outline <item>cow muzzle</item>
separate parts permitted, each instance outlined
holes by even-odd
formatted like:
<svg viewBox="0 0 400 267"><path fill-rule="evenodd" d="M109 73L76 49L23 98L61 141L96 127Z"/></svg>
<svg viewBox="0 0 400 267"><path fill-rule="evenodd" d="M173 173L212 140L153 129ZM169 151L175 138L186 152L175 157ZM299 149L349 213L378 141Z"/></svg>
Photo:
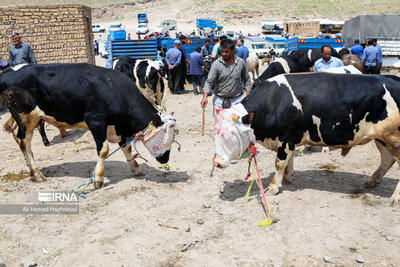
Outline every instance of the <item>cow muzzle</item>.
<svg viewBox="0 0 400 267"><path fill-rule="evenodd" d="M214 166L221 169L225 168L229 166L229 161L227 161L219 155L217 154L215 154L213 160L213 166Z"/></svg>

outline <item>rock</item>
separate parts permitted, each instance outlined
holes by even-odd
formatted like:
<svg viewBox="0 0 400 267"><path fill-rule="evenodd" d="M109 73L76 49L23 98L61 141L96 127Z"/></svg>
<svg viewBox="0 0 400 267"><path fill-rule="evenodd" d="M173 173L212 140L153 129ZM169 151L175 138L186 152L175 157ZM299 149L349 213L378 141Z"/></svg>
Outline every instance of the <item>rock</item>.
<svg viewBox="0 0 400 267"><path fill-rule="evenodd" d="M356 262L360 263L364 263L364 258L360 255L358 255L356 259Z"/></svg>
<svg viewBox="0 0 400 267"><path fill-rule="evenodd" d="M326 263L333 263L333 261L330 257L326 256L324 256L323 259Z"/></svg>
<svg viewBox="0 0 400 267"><path fill-rule="evenodd" d="M205 203L204 205L203 203L203 208L209 209L210 207L211 209L211 204L209 203Z"/></svg>
<svg viewBox="0 0 400 267"><path fill-rule="evenodd" d="M58 157L57 160L63 160L63 157Z"/></svg>
<svg viewBox="0 0 400 267"><path fill-rule="evenodd" d="M219 190L222 195L224 192L224 185L221 185Z"/></svg>
<svg viewBox="0 0 400 267"><path fill-rule="evenodd" d="M393 238L391 236L387 236L387 234L385 237L387 241L393 241Z"/></svg>
<svg viewBox="0 0 400 267"><path fill-rule="evenodd" d="M204 224L204 220L200 218L200 219L197 220L197 223L200 225Z"/></svg>
<svg viewBox="0 0 400 267"><path fill-rule="evenodd" d="M2 263L0 263L0 267L6 267L6 264Z"/></svg>
<svg viewBox="0 0 400 267"><path fill-rule="evenodd" d="M185 229L185 232L190 232L191 230L191 228L189 224Z"/></svg>
<svg viewBox="0 0 400 267"><path fill-rule="evenodd" d="M29 267L36 267L39 265L36 263L32 263L27 266Z"/></svg>
<svg viewBox="0 0 400 267"><path fill-rule="evenodd" d="M42 253L45 254L49 254L49 252L44 248L42 248Z"/></svg>

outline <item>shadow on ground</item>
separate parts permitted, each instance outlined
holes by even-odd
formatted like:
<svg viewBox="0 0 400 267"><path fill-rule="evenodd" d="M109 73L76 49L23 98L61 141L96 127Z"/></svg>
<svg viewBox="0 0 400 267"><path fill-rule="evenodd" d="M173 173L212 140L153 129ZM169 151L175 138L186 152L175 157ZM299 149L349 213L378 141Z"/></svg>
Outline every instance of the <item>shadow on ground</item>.
<svg viewBox="0 0 400 267"><path fill-rule="evenodd" d="M325 191L348 194L354 197L355 195L367 193L387 198L391 196L397 184L398 180L390 177L384 177L382 183L376 187L371 189L364 188L364 183L371 177L369 176L355 173L345 172L329 172L321 170L309 170L307 171L295 171L292 179L294 181L290 184L283 184L282 191L295 191L307 189L312 189L321 191ZM235 201L236 199L245 197L245 195L251 182L251 178L247 181L241 180L236 180L232 182L224 181L224 190L220 197L222 200ZM272 180L274 174L273 173L261 179L265 190ZM253 196L259 194L259 187L254 182L250 195Z"/></svg>

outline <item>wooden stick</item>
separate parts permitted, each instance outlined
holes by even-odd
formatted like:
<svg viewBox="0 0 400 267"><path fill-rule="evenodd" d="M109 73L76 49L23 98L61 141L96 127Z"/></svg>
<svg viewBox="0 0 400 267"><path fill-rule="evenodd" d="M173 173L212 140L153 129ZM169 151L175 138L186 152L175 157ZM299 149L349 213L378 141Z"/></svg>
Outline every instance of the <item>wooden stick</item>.
<svg viewBox="0 0 400 267"><path fill-rule="evenodd" d="M205 133L205 108L203 108L202 117L202 124L201 133L203 137Z"/></svg>

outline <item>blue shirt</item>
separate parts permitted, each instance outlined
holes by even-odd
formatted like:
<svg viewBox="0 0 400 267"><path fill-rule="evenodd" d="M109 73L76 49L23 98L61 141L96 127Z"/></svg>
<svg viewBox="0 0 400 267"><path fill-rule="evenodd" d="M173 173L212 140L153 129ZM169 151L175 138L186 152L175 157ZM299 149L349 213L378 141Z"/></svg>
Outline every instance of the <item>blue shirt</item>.
<svg viewBox="0 0 400 267"><path fill-rule="evenodd" d="M168 65L173 65L173 67L175 67L179 65L181 63L182 53L178 48L175 47L167 51L166 56L166 61Z"/></svg>
<svg viewBox="0 0 400 267"><path fill-rule="evenodd" d="M192 75L204 75L204 73L202 69L202 67L204 64L201 54L195 51L194 52L190 54L190 70L189 74Z"/></svg>
<svg viewBox="0 0 400 267"><path fill-rule="evenodd" d="M318 59L315 63L314 66L314 71L317 72L318 72L335 67L339 67L344 66L343 62L339 59L331 56L328 62L325 62L323 58Z"/></svg>
<svg viewBox="0 0 400 267"><path fill-rule="evenodd" d="M378 64L382 64L382 48L381 46L377 44L376 47L378 50Z"/></svg>
<svg viewBox="0 0 400 267"><path fill-rule="evenodd" d="M36 62L32 49L27 43L21 42L21 46L18 48L13 45L10 50L9 57L9 64L11 65L26 64L36 64Z"/></svg>
<svg viewBox="0 0 400 267"><path fill-rule="evenodd" d="M358 44L355 44L350 50L352 54L358 55L361 58L363 54L363 50L364 50L362 46Z"/></svg>
<svg viewBox="0 0 400 267"><path fill-rule="evenodd" d="M182 64L187 64L185 62L186 58L186 54L185 47L184 45L181 45L181 49L180 49L182 53L182 57L181 58Z"/></svg>
<svg viewBox="0 0 400 267"><path fill-rule="evenodd" d="M361 59L365 66L377 66L379 63L379 52L378 48L371 45L372 46L368 46L364 51Z"/></svg>
<svg viewBox="0 0 400 267"><path fill-rule="evenodd" d="M237 56L243 59L245 63L249 55L249 51L248 48L243 45L242 45L238 48L237 52Z"/></svg>

